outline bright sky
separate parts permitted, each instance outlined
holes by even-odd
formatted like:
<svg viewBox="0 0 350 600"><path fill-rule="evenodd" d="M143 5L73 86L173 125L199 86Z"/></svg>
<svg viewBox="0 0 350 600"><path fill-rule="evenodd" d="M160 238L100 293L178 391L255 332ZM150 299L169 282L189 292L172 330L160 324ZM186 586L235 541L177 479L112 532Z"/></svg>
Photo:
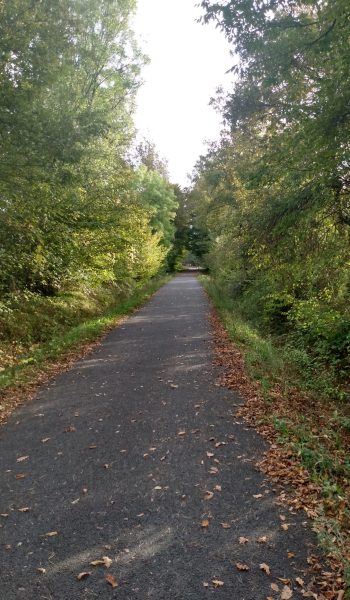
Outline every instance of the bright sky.
<svg viewBox="0 0 350 600"><path fill-rule="evenodd" d="M139 5L134 27L144 52L149 56L151 62L143 71L144 84L138 95L138 107L136 117L136 124L140 135L154 142L160 155L168 161L171 180L182 185L188 184L187 176L191 171L200 154L205 151L205 140L214 140L218 138L221 126L220 117L208 104L217 87L222 86L229 89L232 76L224 73L233 65L233 59L229 53L229 46L222 32L216 30L213 24L203 25L195 21L204 12L196 6L199 0L138 0Z"/></svg>

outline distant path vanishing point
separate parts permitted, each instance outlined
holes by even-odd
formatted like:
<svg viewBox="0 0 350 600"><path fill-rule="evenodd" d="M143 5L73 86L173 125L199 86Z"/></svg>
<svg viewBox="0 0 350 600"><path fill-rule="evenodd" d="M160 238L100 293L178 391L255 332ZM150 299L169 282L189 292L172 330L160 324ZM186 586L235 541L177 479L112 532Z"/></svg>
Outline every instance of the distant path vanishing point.
<svg viewBox="0 0 350 600"><path fill-rule="evenodd" d="M207 319L209 304L201 285L192 273L176 277L159 291L147 304L107 336L98 348L42 389L35 400L18 410L0 431L0 491L1 559L0 600L87 600L116 598L120 600L203 600L214 597L223 600L264 600L268 597L280 598L284 584L279 578L290 580L294 598L303 598L294 581L306 566L307 546L316 540L304 522L306 516L293 514L275 503L277 492L253 466L266 447L262 439L234 415L240 398L216 385L217 372L213 364L211 335ZM106 565L90 565L95 560L105 560ZM278 585L280 592L273 591L271 583ZM286 530L280 526L282 522L290 524ZM79 581L77 575L90 572Z"/></svg>

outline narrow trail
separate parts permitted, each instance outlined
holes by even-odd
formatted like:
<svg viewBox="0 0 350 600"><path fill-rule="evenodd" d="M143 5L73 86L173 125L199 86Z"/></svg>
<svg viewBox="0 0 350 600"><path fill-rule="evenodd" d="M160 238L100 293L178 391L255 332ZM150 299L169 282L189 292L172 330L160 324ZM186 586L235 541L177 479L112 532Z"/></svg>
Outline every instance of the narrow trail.
<svg viewBox="0 0 350 600"><path fill-rule="evenodd" d="M142 308L106 337L100 347L41 390L36 399L17 411L0 432L1 490L0 513L1 537L0 600L85 600L117 598L121 600L200 600L213 597L225 600L264 600L268 597L279 598L287 579L294 598L302 598L294 578L303 577L309 546L315 542L304 517L276 504L277 490L253 467L266 448L262 439L234 415L240 398L215 384L217 375L213 362L211 337L207 317L209 306L201 285L194 275L180 275L165 286ZM109 569L89 564L106 555L114 561ZM104 579L111 574L120 584L114 590ZM92 572L86 579L79 581L75 578L82 572ZM249 571L239 570L235 564L248 565ZM263 562L270 568L270 576L260 566ZM223 582L223 586L215 588L212 580ZM271 589L272 582L281 592Z"/></svg>

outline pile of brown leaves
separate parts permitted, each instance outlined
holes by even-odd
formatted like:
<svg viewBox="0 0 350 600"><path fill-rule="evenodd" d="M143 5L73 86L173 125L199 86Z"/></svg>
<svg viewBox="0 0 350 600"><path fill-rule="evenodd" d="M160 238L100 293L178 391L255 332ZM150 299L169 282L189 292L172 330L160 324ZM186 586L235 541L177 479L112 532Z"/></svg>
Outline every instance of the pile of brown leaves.
<svg viewBox="0 0 350 600"><path fill-rule="evenodd" d="M345 530L343 521L346 514L347 501L332 503L322 495L321 487L312 481L307 469L300 465L298 458L291 445L287 446L280 442L272 419L267 417L267 413L278 418L286 418L297 426L301 413L313 432L323 438L330 452L338 452L337 448L327 436L325 424L329 421L334 406L325 406L325 403L295 389L284 390L277 384L270 389L268 410L258 382L252 380L247 374L243 355L239 348L233 343L214 309L210 316L213 334L216 363L220 368L219 384L224 387L238 391L245 403L238 411L238 415L261 434L271 445L257 466L263 472L274 482L287 488L281 490L278 501L297 510L303 510L312 519L317 519L321 514L326 516L323 527L327 530L327 518L337 519L341 529ZM342 600L345 596L345 586L342 574L343 564L338 558L342 552L344 557L350 560L349 526L345 523L347 528L346 535L341 540L333 539L337 552L326 555L329 570L325 571L317 557L311 556L308 561L315 585L319 591L315 596L319 600ZM348 482L346 491L350 491ZM343 490L346 482L342 481Z"/></svg>

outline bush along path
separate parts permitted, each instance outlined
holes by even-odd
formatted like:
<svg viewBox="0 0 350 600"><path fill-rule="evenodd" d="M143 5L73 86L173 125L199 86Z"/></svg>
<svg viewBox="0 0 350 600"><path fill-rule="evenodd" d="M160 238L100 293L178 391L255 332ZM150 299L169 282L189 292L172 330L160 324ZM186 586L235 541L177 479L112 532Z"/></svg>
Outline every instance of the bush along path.
<svg viewBox="0 0 350 600"><path fill-rule="evenodd" d="M207 316L211 307L199 282L193 275L180 275L168 283L142 308L105 337L102 344L42 388L34 400L19 409L2 428L0 443L1 595L8 600L73 600L96 598L175 600L216 598L242 600L317 598L342 598L341 583L331 596L315 578L316 539L306 513L282 500L289 492L255 468L269 446L242 418L240 397L217 382L223 370L213 363L214 347Z"/></svg>

